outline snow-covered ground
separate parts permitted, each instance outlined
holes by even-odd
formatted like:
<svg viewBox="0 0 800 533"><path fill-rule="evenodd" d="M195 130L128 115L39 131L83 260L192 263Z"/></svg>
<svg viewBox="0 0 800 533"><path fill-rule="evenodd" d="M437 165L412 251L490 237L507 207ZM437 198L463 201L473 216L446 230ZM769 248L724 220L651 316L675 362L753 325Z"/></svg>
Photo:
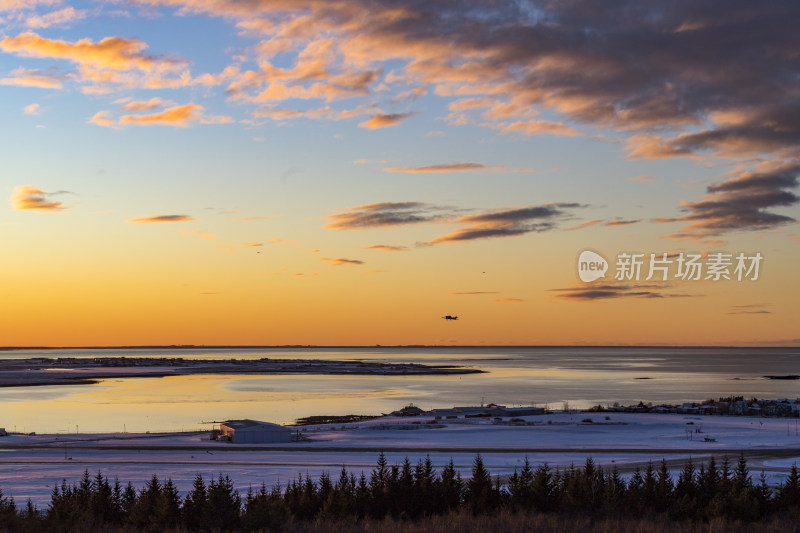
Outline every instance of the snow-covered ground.
<svg viewBox="0 0 800 533"><path fill-rule="evenodd" d="M181 491L188 489L194 476L199 473L206 478L228 473L242 492L265 483L268 487L307 473L316 479L324 470L336 478L343 465L357 474L372 470L380 450L385 450L390 463L400 464L406 456L414 463L428 454L439 469L452 458L463 475L468 475L476 452L481 452L492 474L509 474L527 458L535 465L546 462L553 466L581 465L589 455L600 465L617 465L628 474L635 466L667 459L672 468L679 468L679 461L691 456L698 461L727 454L734 462L741 449L747 453L755 477L764 468L771 483L782 481L791 465L800 458L800 437L795 420L736 417L705 417L661 414L595 413L560 413L522 418L531 425L513 426L480 419L436 421L429 417L407 418L386 417L359 423L298 427L308 441L276 445L246 446L210 441L207 434L153 434L11 435L0 438L0 487L22 504L29 497L38 505L46 506L54 483L77 481L85 469L132 482L138 489L153 473L162 478L171 477Z"/></svg>

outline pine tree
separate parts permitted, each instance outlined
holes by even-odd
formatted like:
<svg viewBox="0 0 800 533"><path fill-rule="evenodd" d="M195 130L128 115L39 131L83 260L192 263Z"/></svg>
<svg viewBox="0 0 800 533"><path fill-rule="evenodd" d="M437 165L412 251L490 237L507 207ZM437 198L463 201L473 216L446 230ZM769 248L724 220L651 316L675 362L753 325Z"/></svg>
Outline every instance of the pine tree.
<svg viewBox="0 0 800 533"><path fill-rule="evenodd" d="M157 516L157 507L160 499L162 487L160 482L155 474L154 474L141 491L135 501L130 513L129 520L133 525L141 529L154 530L158 528L158 523L154 520Z"/></svg>
<svg viewBox="0 0 800 533"><path fill-rule="evenodd" d="M212 479L207 492L209 513L208 514L208 525L211 530L217 529L223 531L237 530L240 526L241 504L241 498L228 475L222 476L221 473L216 481Z"/></svg>
<svg viewBox="0 0 800 533"><path fill-rule="evenodd" d="M780 487L777 498L778 504L780 509L792 513L800 512L800 477L798 473L797 463L794 463L786 480Z"/></svg>
<svg viewBox="0 0 800 533"><path fill-rule="evenodd" d="M481 455L479 453L474 459L471 479L467 482L466 491L466 502L469 507L475 514L482 513L489 511L494 507L494 494L491 478L484 465Z"/></svg>
<svg viewBox="0 0 800 533"><path fill-rule="evenodd" d="M200 474L197 474L193 481L192 488L186 496L181 510L182 522L185 527L191 531L196 531L203 530L206 525L206 518L209 513L207 506L207 494L205 482Z"/></svg>
<svg viewBox="0 0 800 533"><path fill-rule="evenodd" d="M449 462L442 471L439 484L441 495L437 500L438 505L434 512L441 513L456 509L460 506L462 497L463 485L460 475L456 470L452 457Z"/></svg>
<svg viewBox="0 0 800 533"><path fill-rule="evenodd" d="M156 512L154 520L162 530L168 530L176 527L180 520L180 510L181 500L177 489L169 477L167 481L163 486L156 505Z"/></svg>

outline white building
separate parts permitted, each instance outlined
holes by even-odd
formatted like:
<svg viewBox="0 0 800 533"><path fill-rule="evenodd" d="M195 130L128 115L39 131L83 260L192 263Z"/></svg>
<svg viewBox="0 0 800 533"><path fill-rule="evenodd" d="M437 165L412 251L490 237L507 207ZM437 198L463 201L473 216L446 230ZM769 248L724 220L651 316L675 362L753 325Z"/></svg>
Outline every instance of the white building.
<svg viewBox="0 0 800 533"><path fill-rule="evenodd" d="M231 442L238 444L271 443L286 443L291 442L291 438L292 430L288 428L273 423L250 420L230 420L220 424L220 433L228 437Z"/></svg>

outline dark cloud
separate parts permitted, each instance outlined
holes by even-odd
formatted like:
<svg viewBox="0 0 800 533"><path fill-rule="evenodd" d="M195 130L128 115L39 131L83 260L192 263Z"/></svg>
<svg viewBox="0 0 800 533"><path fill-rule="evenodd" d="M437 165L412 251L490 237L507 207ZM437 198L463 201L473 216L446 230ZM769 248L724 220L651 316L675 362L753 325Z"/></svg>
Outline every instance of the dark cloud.
<svg viewBox="0 0 800 533"><path fill-rule="evenodd" d="M610 220L597 219L585 221L578 225L565 229L568 231L572 231L582 229L593 226L597 225L610 226L622 226L634 224L640 222L640 220L632 220L614 219Z"/></svg>
<svg viewBox="0 0 800 533"><path fill-rule="evenodd" d="M762 165L761 170L742 172L725 181L708 186L704 198L694 202L683 202L680 207L686 214L678 217L656 219L655 222L687 222L681 232L670 235L672 239L699 239L719 235L727 231L768 229L797 221L792 217L771 211L767 209L796 205L800 199L797 195L789 190L797 186L800 167L797 163L777 163L771 162Z"/></svg>
<svg viewBox="0 0 800 533"><path fill-rule="evenodd" d="M319 260L324 262L332 266L356 266L363 265L364 261L352 259L342 258L319 258Z"/></svg>
<svg viewBox="0 0 800 533"><path fill-rule="evenodd" d="M727 314L739 314L752 315L767 314L771 314L773 313L765 308L769 306L766 304L746 304L744 305L737 305L731 306L730 310Z"/></svg>
<svg viewBox="0 0 800 533"><path fill-rule="evenodd" d="M435 238L430 244L460 242L481 239L522 235L533 232L544 232L555 228L560 220L568 216L567 210L586 206L576 203L553 203L536 206L496 210L460 217L454 222L468 226Z"/></svg>
<svg viewBox="0 0 800 533"><path fill-rule="evenodd" d="M423 202L383 202L357 206L346 211L325 217L330 222L325 226L330 229L343 230L354 230L375 227L386 227L434 222L442 219L443 215L441 208Z"/></svg>
<svg viewBox="0 0 800 533"><path fill-rule="evenodd" d="M623 298L638 298L651 299L692 297L697 295L682 293L674 293L666 292L671 287L655 284L621 284L610 283L606 284L583 284L564 288L550 289L554 294L551 296L561 299L577 301L590 301Z"/></svg>

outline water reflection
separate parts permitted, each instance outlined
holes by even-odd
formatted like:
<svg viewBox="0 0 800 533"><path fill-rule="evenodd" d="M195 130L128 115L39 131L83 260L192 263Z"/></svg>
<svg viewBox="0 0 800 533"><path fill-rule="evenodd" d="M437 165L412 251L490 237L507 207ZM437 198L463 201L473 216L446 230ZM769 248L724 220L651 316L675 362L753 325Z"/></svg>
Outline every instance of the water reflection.
<svg viewBox="0 0 800 533"><path fill-rule="evenodd" d="M628 404L642 401L675 403L734 394L766 398L797 397L797 381L762 379L761 374L796 373L797 350L762 348L756 366L749 351L734 349L683 349L665 348L643 349L596 348L492 349L413 349L373 350L369 349L279 350L137 350L135 356L218 358L258 358L262 357L415 361L439 364L471 364L489 373L457 376L419 376L207 375L109 379L95 385L0 388L0 426L40 432L74 432L76 424L82 431L147 431L190 430L204 428L203 421L250 418L286 423L303 416L322 414L378 414L392 411L411 401L424 409L493 402L509 405L536 405L560 408L565 400L574 408L617 402ZM0 357L69 356L98 357L97 351L58 351L3 352ZM102 355L130 355L130 351L103 351Z"/></svg>

